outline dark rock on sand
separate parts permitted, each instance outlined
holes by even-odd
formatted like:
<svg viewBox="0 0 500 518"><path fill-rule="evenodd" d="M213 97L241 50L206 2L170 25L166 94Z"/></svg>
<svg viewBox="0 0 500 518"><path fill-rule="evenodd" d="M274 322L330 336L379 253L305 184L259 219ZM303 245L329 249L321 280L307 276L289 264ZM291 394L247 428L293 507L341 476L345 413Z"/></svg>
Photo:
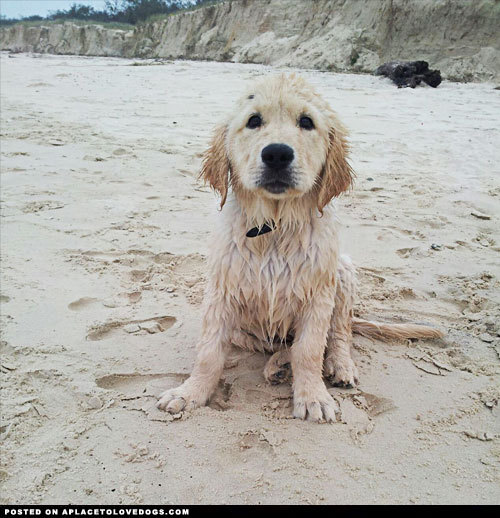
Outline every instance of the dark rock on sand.
<svg viewBox="0 0 500 518"><path fill-rule="evenodd" d="M442 82L440 70L429 70L429 64L425 61L418 61L406 62L394 61L385 63L375 70L375 75L382 75L390 78L399 88L404 87L409 87L414 88L423 81L430 86L435 88Z"/></svg>

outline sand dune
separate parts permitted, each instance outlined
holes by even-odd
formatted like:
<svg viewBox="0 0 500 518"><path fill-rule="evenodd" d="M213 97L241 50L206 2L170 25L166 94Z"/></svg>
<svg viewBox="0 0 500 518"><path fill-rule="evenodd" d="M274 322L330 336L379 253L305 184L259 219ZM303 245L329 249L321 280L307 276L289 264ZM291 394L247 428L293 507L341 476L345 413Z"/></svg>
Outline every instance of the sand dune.
<svg viewBox="0 0 500 518"><path fill-rule="evenodd" d="M206 243L217 214L215 196L195 179L212 127L251 78L277 70L266 66L177 61L158 66L135 66L125 59L1 54L2 176L1 180L2 456L2 503L500 503L499 337L500 305L499 162L500 93L490 84L443 84L438 88L396 89L386 78L302 71L330 101L352 133L353 164L358 176L354 193L339 200L343 250L351 255L361 274L357 313L369 318L432 323L448 331L444 341L387 344L356 336L354 354L362 376L356 390L330 389L342 407L341 423L319 426L290 419L290 387L268 387L262 378L263 356L234 352L234 363L226 369L218 392L209 407L174 418L153 408L157 394L188 376L200 327L200 303L204 287Z"/></svg>

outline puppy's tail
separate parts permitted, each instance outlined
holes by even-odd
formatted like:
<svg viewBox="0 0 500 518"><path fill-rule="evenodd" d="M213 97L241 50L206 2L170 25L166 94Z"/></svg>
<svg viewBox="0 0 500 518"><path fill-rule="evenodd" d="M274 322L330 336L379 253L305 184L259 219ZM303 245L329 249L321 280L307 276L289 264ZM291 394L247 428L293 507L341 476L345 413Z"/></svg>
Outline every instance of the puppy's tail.
<svg viewBox="0 0 500 518"><path fill-rule="evenodd" d="M444 336L444 332L429 326L417 324L391 324L365 320L357 318L353 318L352 325L353 332L367 337L381 339L381 340L388 339L426 338L440 338Z"/></svg>

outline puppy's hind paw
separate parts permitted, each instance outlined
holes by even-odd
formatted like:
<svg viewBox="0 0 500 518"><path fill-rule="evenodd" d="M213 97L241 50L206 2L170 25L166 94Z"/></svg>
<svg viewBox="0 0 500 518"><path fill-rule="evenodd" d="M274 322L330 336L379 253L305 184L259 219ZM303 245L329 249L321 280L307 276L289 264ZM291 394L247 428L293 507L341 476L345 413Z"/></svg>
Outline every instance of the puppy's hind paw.
<svg viewBox="0 0 500 518"><path fill-rule="evenodd" d="M264 377L271 385L276 385L291 381L292 375L291 367L290 363L286 363L279 366L272 370L268 369L264 370Z"/></svg>
<svg viewBox="0 0 500 518"><path fill-rule="evenodd" d="M289 350L283 350L273 354L266 364L264 371L264 377L271 385L277 385L291 381L292 377L290 354Z"/></svg>
<svg viewBox="0 0 500 518"><path fill-rule="evenodd" d="M354 362L351 358L345 358L341 360L329 357L324 361L324 376L331 384L331 385L336 387L351 388L355 387L359 382L359 375L358 370Z"/></svg>

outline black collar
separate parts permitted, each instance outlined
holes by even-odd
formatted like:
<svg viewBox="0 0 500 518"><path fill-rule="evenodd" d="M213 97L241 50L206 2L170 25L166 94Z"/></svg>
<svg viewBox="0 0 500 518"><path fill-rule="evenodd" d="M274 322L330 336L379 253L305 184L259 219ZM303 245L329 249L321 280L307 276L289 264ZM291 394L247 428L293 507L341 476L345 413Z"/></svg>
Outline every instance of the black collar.
<svg viewBox="0 0 500 518"><path fill-rule="evenodd" d="M273 220L272 222L271 220L270 225L266 223L260 227L254 227L251 229L246 233L246 237L252 238L261 235L265 234L272 231L276 228Z"/></svg>

